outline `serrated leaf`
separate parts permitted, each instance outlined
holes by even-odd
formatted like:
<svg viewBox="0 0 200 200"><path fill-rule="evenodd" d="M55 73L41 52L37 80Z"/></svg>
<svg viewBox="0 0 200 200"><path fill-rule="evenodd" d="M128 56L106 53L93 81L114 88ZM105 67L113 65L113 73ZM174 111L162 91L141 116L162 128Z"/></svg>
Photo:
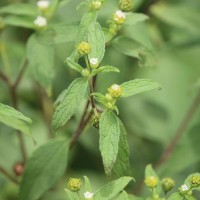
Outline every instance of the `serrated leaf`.
<svg viewBox="0 0 200 200"><path fill-rule="evenodd" d="M144 67L154 66L157 65L157 60L154 52L146 46L139 42L130 38L122 36L118 36L120 37L115 38L112 43L112 46L121 53L125 55L133 57L138 59L138 62L139 66Z"/></svg>
<svg viewBox="0 0 200 200"><path fill-rule="evenodd" d="M97 58L99 63L101 62L104 56L105 48L105 41L104 34L99 23L95 22L88 27L88 41L91 46L91 51L88 56L90 57L88 58Z"/></svg>
<svg viewBox="0 0 200 200"><path fill-rule="evenodd" d="M159 179L159 178L157 174L154 169L153 169L151 164L150 164L146 166L145 171L145 178L153 176L158 178L158 181ZM160 193L162 189L162 187L160 182L159 180L158 183L156 187L154 188L157 194L161 194Z"/></svg>
<svg viewBox="0 0 200 200"><path fill-rule="evenodd" d="M38 41L37 35L32 35L29 39L27 45L27 60L28 58L30 68L32 72L32 74L35 80L39 82L42 86L46 88L50 88L51 86L51 82L54 76L54 49L52 46L48 46L43 44Z"/></svg>
<svg viewBox="0 0 200 200"><path fill-rule="evenodd" d="M105 171L106 174L110 174L117 158L119 141L120 133L119 121L117 117L113 112L109 111L106 111L101 115L100 120L100 133L99 146L101 153L103 161L103 163Z"/></svg>
<svg viewBox="0 0 200 200"><path fill-rule="evenodd" d="M117 196L115 200L129 200L128 195L125 191L121 191L123 192Z"/></svg>
<svg viewBox="0 0 200 200"><path fill-rule="evenodd" d="M80 73L81 73L83 69L80 65L69 58L67 58L66 61L69 67Z"/></svg>
<svg viewBox="0 0 200 200"><path fill-rule="evenodd" d="M124 126L120 119L119 120L120 133L119 148L117 158L117 159L114 165L113 170L119 177L121 176L128 175L130 172L129 152L129 149L126 136L126 131Z"/></svg>
<svg viewBox="0 0 200 200"><path fill-rule="evenodd" d="M1 14L5 14L22 15L33 16L37 16L38 13L37 8L37 7L31 4L25 3L14 3L12 4L11 4L4 6L0 8L0 12Z"/></svg>
<svg viewBox="0 0 200 200"><path fill-rule="evenodd" d="M72 116L75 112L81 101L86 95L88 91L88 80L83 78L78 78L73 81L65 92L65 95L63 95L62 100L61 100L59 105L57 106L54 114L53 119L52 125L53 131L56 131L68 121Z"/></svg>
<svg viewBox="0 0 200 200"><path fill-rule="evenodd" d="M183 200L184 198L180 193L176 192L177 193L173 193L169 198L166 199L169 200Z"/></svg>
<svg viewBox="0 0 200 200"><path fill-rule="evenodd" d="M94 69L91 74L93 76L99 73L112 72L120 72L118 68L111 66L102 66L97 69Z"/></svg>
<svg viewBox="0 0 200 200"><path fill-rule="evenodd" d="M124 23L126 25L133 25L139 22L145 21L146 20L150 18L147 16L147 15L139 13L128 13L126 17L126 19Z"/></svg>
<svg viewBox="0 0 200 200"><path fill-rule="evenodd" d="M91 191L90 181L89 180L87 176L84 176L85 184L85 191Z"/></svg>
<svg viewBox="0 0 200 200"><path fill-rule="evenodd" d="M31 122L33 121L29 118L25 116L20 112L13 108L6 105L0 103L0 122L1 122L15 129L27 134L30 134L29 124L33 123Z"/></svg>
<svg viewBox="0 0 200 200"><path fill-rule="evenodd" d="M45 144L37 149L36 150L27 162L20 189L20 199L23 200L35 200L39 199L42 195L56 183L64 173L66 169L68 156L68 141L65 139L61 139L57 140L53 140Z"/></svg>
<svg viewBox="0 0 200 200"><path fill-rule="evenodd" d="M97 200L109 200L114 197L125 188L128 183L132 180L134 179L131 177L122 177L120 178L115 180L111 182L110 182L98 190L94 195L94 199Z"/></svg>
<svg viewBox="0 0 200 200"><path fill-rule="evenodd" d="M70 200L80 200L80 198L77 193L71 191L67 189L65 189L66 194L67 192L67 196L68 196Z"/></svg>
<svg viewBox="0 0 200 200"><path fill-rule="evenodd" d="M16 16L12 15L14 16L7 16L3 18L3 23L6 25L20 27L32 29L34 29L34 23L33 23L35 18L27 16Z"/></svg>
<svg viewBox="0 0 200 200"><path fill-rule="evenodd" d="M136 79L131 81L125 82L119 86L122 88L122 96L120 97L127 97L140 93L148 91L155 89L161 89L161 85L158 83L154 81L147 79Z"/></svg>

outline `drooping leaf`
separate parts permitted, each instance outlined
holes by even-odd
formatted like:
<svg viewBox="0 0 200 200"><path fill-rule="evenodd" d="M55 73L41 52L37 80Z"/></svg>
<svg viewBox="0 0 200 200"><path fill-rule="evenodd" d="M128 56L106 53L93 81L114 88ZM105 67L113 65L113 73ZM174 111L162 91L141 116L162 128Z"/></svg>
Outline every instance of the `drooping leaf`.
<svg viewBox="0 0 200 200"><path fill-rule="evenodd" d="M31 122L33 121L29 118L25 116L20 112L13 108L6 105L0 103L0 122L1 122L15 129L27 134L30 134L29 124L33 123Z"/></svg>
<svg viewBox="0 0 200 200"><path fill-rule="evenodd" d="M68 65L68 66L78 72L81 73L83 69L80 65L69 58L68 57L66 61Z"/></svg>
<svg viewBox="0 0 200 200"><path fill-rule="evenodd" d="M136 80L127 81L129 82L124 82L124 83L120 85L122 89L122 97L127 97L140 93L148 91L155 89L161 89L161 85L158 83L154 81L147 79L134 79Z"/></svg>
<svg viewBox="0 0 200 200"><path fill-rule="evenodd" d="M30 158L27 163L22 181L20 191L20 199L23 200L36 200L40 198L42 194L52 187L61 177L64 173L66 169L68 156L68 141L65 139L61 139L57 140L53 140L45 144L37 149Z"/></svg>
<svg viewBox="0 0 200 200"><path fill-rule="evenodd" d="M91 74L92 75L94 76L95 75L99 73L110 72L120 72L118 68L111 66L102 66L97 69L94 69Z"/></svg>
<svg viewBox="0 0 200 200"><path fill-rule="evenodd" d="M120 134L119 147L118 152L117 159L114 165L113 170L119 177L121 176L128 175L130 172L129 152L129 149L126 136L126 131L124 126L120 119L119 120Z"/></svg>
<svg viewBox="0 0 200 200"><path fill-rule="evenodd" d="M65 189L65 193L66 192L68 197L69 197L70 200L80 200L80 198L76 192L73 192L67 189Z"/></svg>
<svg viewBox="0 0 200 200"><path fill-rule="evenodd" d="M105 111L101 116L100 121L100 135L99 146L101 153L103 161L103 163L105 171L106 174L110 174L115 163L117 158L119 141L120 135L119 119L117 117L113 112L109 111Z"/></svg>
<svg viewBox="0 0 200 200"><path fill-rule="evenodd" d="M72 116L79 105L82 99L86 96L88 89L88 80L83 78L78 78L73 81L65 92L65 94L63 95L59 105L56 108L53 118L52 127L54 131L56 131L68 121Z"/></svg>
<svg viewBox="0 0 200 200"><path fill-rule="evenodd" d="M25 3L21 3L17 2L19 3L15 3L4 6L0 8L0 14L6 14L21 15L34 16L38 16L36 15L38 14L37 7L31 4Z"/></svg>
<svg viewBox="0 0 200 200"><path fill-rule="evenodd" d="M147 15L139 13L128 13L126 17L126 19L124 23L126 25L133 25L139 22L147 20L149 17Z"/></svg>
<svg viewBox="0 0 200 200"><path fill-rule="evenodd" d="M10 15L3 18L3 23L6 25L20 27L32 29L34 29L34 20L36 19L30 16L18 16Z"/></svg>
<svg viewBox="0 0 200 200"><path fill-rule="evenodd" d="M52 46L48 46L43 44L38 41L37 35L32 35L29 39L27 45L27 57L34 79L39 82L42 86L46 88L50 88L51 86L51 82L54 76L54 49Z"/></svg>
<svg viewBox="0 0 200 200"><path fill-rule="evenodd" d="M120 178L115 180L111 182L110 182L98 190L94 195L94 199L97 200L109 200L114 197L125 188L128 183L132 180L134 179L131 177L122 177Z"/></svg>
<svg viewBox="0 0 200 200"><path fill-rule="evenodd" d="M88 56L90 57L88 58L97 58L99 63L101 62L104 56L105 48L105 41L104 34L99 23L95 22L88 27L88 41L91 46L91 51Z"/></svg>

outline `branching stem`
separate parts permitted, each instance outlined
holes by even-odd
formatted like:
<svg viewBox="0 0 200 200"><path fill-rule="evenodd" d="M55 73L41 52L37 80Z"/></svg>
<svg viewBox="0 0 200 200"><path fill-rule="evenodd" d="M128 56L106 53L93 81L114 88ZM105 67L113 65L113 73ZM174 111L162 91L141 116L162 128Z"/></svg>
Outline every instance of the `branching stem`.
<svg viewBox="0 0 200 200"><path fill-rule="evenodd" d="M0 172L3 174L10 180L14 183L16 184L20 184L19 183L17 179L14 178L16 177L14 177L9 173L7 172L9 171L5 170L1 165L0 168Z"/></svg>

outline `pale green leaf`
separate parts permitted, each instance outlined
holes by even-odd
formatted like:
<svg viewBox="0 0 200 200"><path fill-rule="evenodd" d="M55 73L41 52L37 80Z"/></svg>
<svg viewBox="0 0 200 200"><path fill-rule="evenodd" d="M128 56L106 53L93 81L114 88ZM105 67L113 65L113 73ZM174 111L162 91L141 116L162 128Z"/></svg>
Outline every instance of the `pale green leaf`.
<svg viewBox="0 0 200 200"><path fill-rule="evenodd" d="M16 16L12 15L14 16L7 16L3 18L3 22L5 25L14 26L21 27L25 28L34 29L34 22L35 18L27 16Z"/></svg>
<svg viewBox="0 0 200 200"><path fill-rule="evenodd" d="M54 66L55 68L54 61L54 50L53 46L48 46L43 44L38 41L38 39L37 35L32 35L29 39L27 45L27 60L28 58L30 68L32 72L32 74L35 80L39 82L42 86L46 88L50 88L51 86L51 82L54 76L54 71L55 73Z"/></svg>
<svg viewBox="0 0 200 200"><path fill-rule="evenodd" d="M90 182L87 176L84 176L85 184L85 191L87 191L91 192L91 187Z"/></svg>
<svg viewBox="0 0 200 200"><path fill-rule="evenodd" d="M21 15L34 16L38 16L36 15L38 14L37 7L31 4L25 3L21 3L17 2L19 3L15 3L4 6L0 8L0 14L6 14Z"/></svg>
<svg viewBox="0 0 200 200"><path fill-rule="evenodd" d="M128 196L128 200L145 200L141 197L135 196L136 195L129 194Z"/></svg>
<svg viewBox="0 0 200 200"><path fill-rule="evenodd" d="M110 72L120 72L118 68L111 66L102 66L98 68L93 70L91 74L92 75L94 76L95 75L99 73Z"/></svg>
<svg viewBox="0 0 200 200"><path fill-rule="evenodd" d="M134 179L131 177L122 177L120 178L115 180L111 182L110 182L98 190L94 195L94 199L97 200L109 200L114 197L125 188L128 183L132 180Z"/></svg>
<svg viewBox="0 0 200 200"><path fill-rule="evenodd" d="M122 97L127 97L140 93L148 91L155 89L161 89L161 85L158 83L154 81L147 79L134 79L136 80L127 81L129 82L124 82L124 83L120 85L122 89Z"/></svg>
<svg viewBox="0 0 200 200"><path fill-rule="evenodd" d="M146 15L141 13L128 13L126 17L126 19L124 23L126 25L133 25L139 22L145 21L146 20L150 18Z"/></svg>
<svg viewBox="0 0 200 200"><path fill-rule="evenodd" d="M88 41L91 46L91 51L88 56L90 57L88 58L97 58L99 63L101 62L104 56L105 48L105 41L104 34L99 23L95 22L88 27Z"/></svg>
<svg viewBox="0 0 200 200"><path fill-rule="evenodd" d="M52 127L54 131L56 131L68 121L72 116L75 112L81 101L86 95L88 91L88 80L83 78L78 78L73 81L65 92L65 94L63 95L59 105L56 108L53 118Z"/></svg>
<svg viewBox="0 0 200 200"><path fill-rule="evenodd" d="M69 200L80 200L80 198L76 192L71 191L67 189L65 189L65 193L66 191L68 198L69 196Z"/></svg>
<svg viewBox="0 0 200 200"><path fill-rule="evenodd" d="M105 171L106 174L110 174L115 163L117 158L119 141L120 133L119 120L117 117L113 112L109 111L105 111L101 116L100 121L100 135L99 146L101 153L103 161L103 163Z"/></svg>
<svg viewBox="0 0 200 200"><path fill-rule="evenodd" d="M180 193L176 192L177 193L173 193L169 198L166 199L169 200L183 200L184 198Z"/></svg>
<svg viewBox="0 0 200 200"><path fill-rule="evenodd" d="M21 185L20 190L20 200L37 200L49 189L59 180L64 173L66 169L68 156L68 141L65 139L61 139L57 140L53 140L45 144L37 149L30 158L27 163L26 166Z"/></svg>
<svg viewBox="0 0 200 200"><path fill-rule="evenodd" d="M83 69L80 65L69 58L67 58L66 61L69 67L75 70L76 71L81 73Z"/></svg>
<svg viewBox="0 0 200 200"><path fill-rule="evenodd" d="M129 154L129 149L126 136L126 131L124 126L120 119L119 120L120 133L119 148L117 158L117 159L114 165L113 170L118 176L122 176L127 175L130 173L130 169Z"/></svg>
<svg viewBox="0 0 200 200"><path fill-rule="evenodd" d="M29 124L33 123L32 122L32 120L25 116L20 112L13 108L6 105L0 103L0 122L1 122L15 129L27 134L30 134Z"/></svg>
<svg viewBox="0 0 200 200"><path fill-rule="evenodd" d="M125 191L121 191L123 192L119 194L115 199L116 200L129 200L128 195Z"/></svg>

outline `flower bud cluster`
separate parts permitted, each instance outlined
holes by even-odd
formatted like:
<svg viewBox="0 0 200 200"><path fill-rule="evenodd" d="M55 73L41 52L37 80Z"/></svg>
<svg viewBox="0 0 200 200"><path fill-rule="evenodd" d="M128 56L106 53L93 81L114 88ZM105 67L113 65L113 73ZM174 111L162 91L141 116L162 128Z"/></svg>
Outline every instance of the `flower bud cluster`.
<svg viewBox="0 0 200 200"><path fill-rule="evenodd" d="M169 177L166 177L162 179L161 184L164 191L166 193L173 189L173 188L175 185L175 184L174 180Z"/></svg>
<svg viewBox="0 0 200 200"><path fill-rule="evenodd" d="M102 3L101 0L95 0L90 3L90 8L94 10L98 10L102 7Z"/></svg>
<svg viewBox="0 0 200 200"><path fill-rule="evenodd" d="M77 46L77 50L78 52L81 56L89 54L91 51L91 47L89 43L85 41L80 42Z"/></svg>
<svg viewBox="0 0 200 200"><path fill-rule="evenodd" d="M124 12L128 12L132 10L133 8L133 0L119 0L119 9L123 11Z"/></svg>
<svg viewBox="0 0 200 200"><path fill-rule="evenodd" d="M67 185L70 190L75 192L80 190L82 185L82 183L80 179L74 178L70 178Z"/></svg>
<svg viewBox="0 0 200 200"><path fill-rule="evenodd" d="M84 196L85 200L93 200L93 195L95 195L91 192L88 192L88 191L84 193Z"/></svg>
<svg viewBox="0 0 200 200"><path fill-rule="evenodd" d="M198 175L193 175L189 180L191 187L199 187L200 185L200 176Z"/></svg>
<svg viewBox="0 0 200 200"><path fill-rule="evenodd" d="M147 187L152 188L156 187L158 184L158 178L154 176L150 176L146 178L144 182L145 183Z"/></svg>
<svg viewBox="0 0 200 200"><path fill-rule="evenodd" d="M99 115L94 115L92 116L90 121L91 125L92 125L96 128L99 129L99 122L101 114L97 114Z"/></svg>

